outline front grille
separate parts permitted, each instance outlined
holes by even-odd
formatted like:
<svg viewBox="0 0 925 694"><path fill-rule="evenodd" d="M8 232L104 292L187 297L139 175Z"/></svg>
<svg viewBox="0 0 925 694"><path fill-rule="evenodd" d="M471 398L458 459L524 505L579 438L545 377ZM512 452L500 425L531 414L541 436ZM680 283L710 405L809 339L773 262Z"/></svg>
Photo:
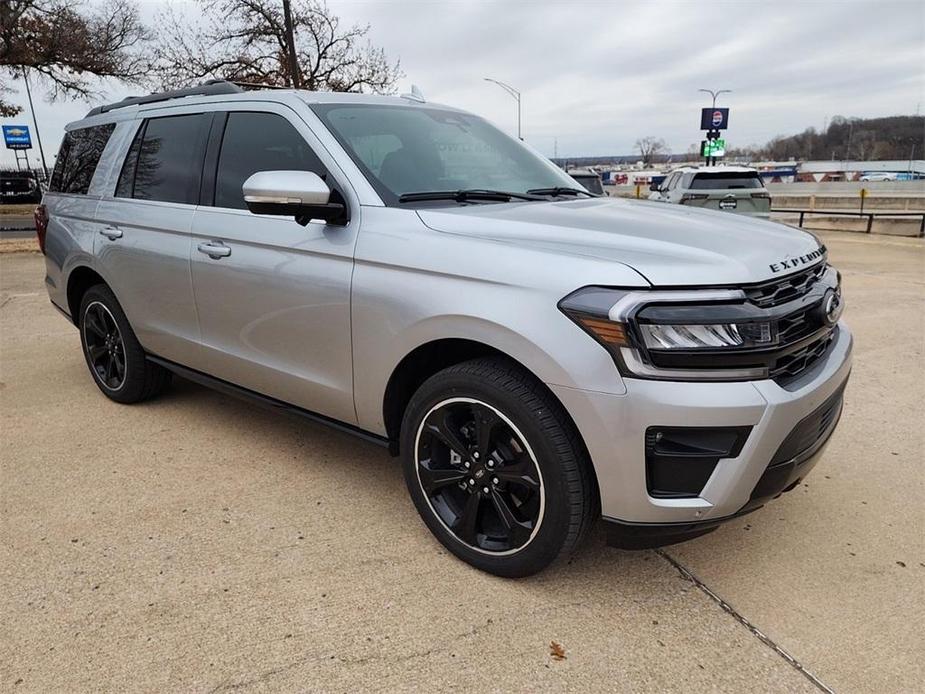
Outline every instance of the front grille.
<svg viewBox="0 0 925 694"><path fill-rule="evenodd" d="M795 273L783 278L745 288L745 293L749 301L762 308L773 307L791 301L807 294L815 283L824 275L827 267L825 262L821 262L811 268Z"/></svg>
<svg viewBox="0 0 925 694"><path fill-rule="evenodd" d="M798 423L783 442L770 462L770 466L786 463L812 452L824 442L833 429L841 411L844 389L844 384L818 408Z"/></svg>
<svg viewBox="0 0 925 694"><path fill-rule="evenodd" d="M831 330L797 351L787 354L777 359L769 371L769 377L780 383L785 383L795 378L808 368L818 359L823 356L835 337L836 331Z"/></svg>

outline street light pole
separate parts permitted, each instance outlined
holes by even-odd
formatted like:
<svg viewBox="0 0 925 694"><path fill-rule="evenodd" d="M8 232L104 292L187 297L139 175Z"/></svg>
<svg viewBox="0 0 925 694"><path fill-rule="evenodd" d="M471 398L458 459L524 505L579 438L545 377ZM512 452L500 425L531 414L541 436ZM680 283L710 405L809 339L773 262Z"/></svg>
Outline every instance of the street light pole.
<svg viewBox="0 0 925 694"><path fill-rule="evenodd" d="M731 93L733 90L725 89L718 90L704 89L698 89L698 91L710 94L712 98L712 110L715 110L717 97L721 94L726 93ZM715 164L715 157L707 157L707 166Z"/></svg>
<svg viewBox="0 0 925 694"><path fill-rule="evenodd" d="M23 66L22 73L26 89L27 97L35 131L38 146L41 158L44 177L46 182L48 181L48 171L38 126L31 94L27 73L27 69Z"/></svg>
<svg viewBox="0 0 925 694"><path fill-rule="evenodd" d="M507 84L492 78L484 77L485 80L496 84L506 91L511 96L516 100L517 106L517 133L518 139L523 140L522 134L521 97L521 92Z"/></svg>

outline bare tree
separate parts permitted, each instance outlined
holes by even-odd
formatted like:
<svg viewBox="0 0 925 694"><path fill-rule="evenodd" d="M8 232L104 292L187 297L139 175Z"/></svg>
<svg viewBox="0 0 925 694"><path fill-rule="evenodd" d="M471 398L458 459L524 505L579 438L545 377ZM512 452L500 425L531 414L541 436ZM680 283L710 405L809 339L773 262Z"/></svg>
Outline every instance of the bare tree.
<svg viewBox="0 0 925 694"><path fill-rule="evenodd" d="M342 26L340 20L324 3L313 0L293 0L292 19L297 68L300 74L293 80L289 48L282 4L279 0L200 0L202 20L196 25L170 8L161 15L158 24L162 27L155 53L155 76L164 88L195 83L209 77L290 87L294 82L309 90L390 92L402 74L398 62L390 62L381 48L374 47L366 38L370 26Z"/></svg>
<svg viewBox="0 0 925 694"><path fill-rule="evenodd" d="M26 68L49 88L49 97L53 99L64 96L88 99L95 94L89 76L108 77L131 83L140 82L147 74L147 62L137 49L148 36L139 19L137 10L130 0L108 0L90 10L82 0L0 0L0 74L15 78ZM0 101L0 112L16 114L19 107ZM11 91L6 84L0 84L0 94Z"/></svg>
<svg viewBox="0 0 925 694"><path fill-rule="evenodd" d="M667 153L667 146L664 140L650 136L636 140L636 147L639 151L642 159L643 165L647 166L651 164L654 157L660 154Z"/></svg>

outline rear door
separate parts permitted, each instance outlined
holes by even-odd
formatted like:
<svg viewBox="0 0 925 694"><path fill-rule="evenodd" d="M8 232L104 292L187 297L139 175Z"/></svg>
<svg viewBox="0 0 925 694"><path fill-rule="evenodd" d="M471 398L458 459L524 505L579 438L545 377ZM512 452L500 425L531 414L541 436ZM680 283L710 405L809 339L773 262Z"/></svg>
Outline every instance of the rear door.
<svg viewBox="0 0 925 694"><path fill-rule="evenodd" d="M350 304L350 291L359 206L349 201L345 180L304 122L289 107L269 103L244 105L221 116L225 121L210 140L202 202L193 220L192 276L202 335L204 369L212 375L254 391L340 420L354 422ZM316 221L301 227L293 218L252 214L246 209L241 184L254 172L271 170L307 170L316 172L347 199L352 219L346 227Z"/></svg>
<svg viewBox="0 0 925 694"><path fill-rule="evenodd" d="M213 114L193 112L147 118L140 121L124 160L112 195L103 197L97 209L96 255L139 340L146 350L163 358L193 366L199 361L199 327L196 315L190 275L190 229L198 200L203 158Z"/></svg>

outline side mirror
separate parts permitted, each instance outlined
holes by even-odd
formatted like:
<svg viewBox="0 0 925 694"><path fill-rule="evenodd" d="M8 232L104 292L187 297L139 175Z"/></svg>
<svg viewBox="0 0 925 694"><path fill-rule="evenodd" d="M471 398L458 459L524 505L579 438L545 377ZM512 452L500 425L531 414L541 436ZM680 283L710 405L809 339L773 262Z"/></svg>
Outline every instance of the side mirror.
<svg viewBox="0 0 925 694"><path fill-rule="evenodd" d="M661 190L660 185L659 183L654 183L654 182L650 184L649 189L652 192L658 192Z"/></svg>
<svg viewBox="0 0 925 694"><path fill-rule="evenodd" d="M331 201L332 195L339 199L339 195L331 190L322 178L315 173L307 171L291 171L282 170L256 172L245 181L242 187L245 201L251 213L286 216L293 216L300 225L306 225L314 219L337 224L346 224L348 220L346 205L341 201Z"/></svg>

